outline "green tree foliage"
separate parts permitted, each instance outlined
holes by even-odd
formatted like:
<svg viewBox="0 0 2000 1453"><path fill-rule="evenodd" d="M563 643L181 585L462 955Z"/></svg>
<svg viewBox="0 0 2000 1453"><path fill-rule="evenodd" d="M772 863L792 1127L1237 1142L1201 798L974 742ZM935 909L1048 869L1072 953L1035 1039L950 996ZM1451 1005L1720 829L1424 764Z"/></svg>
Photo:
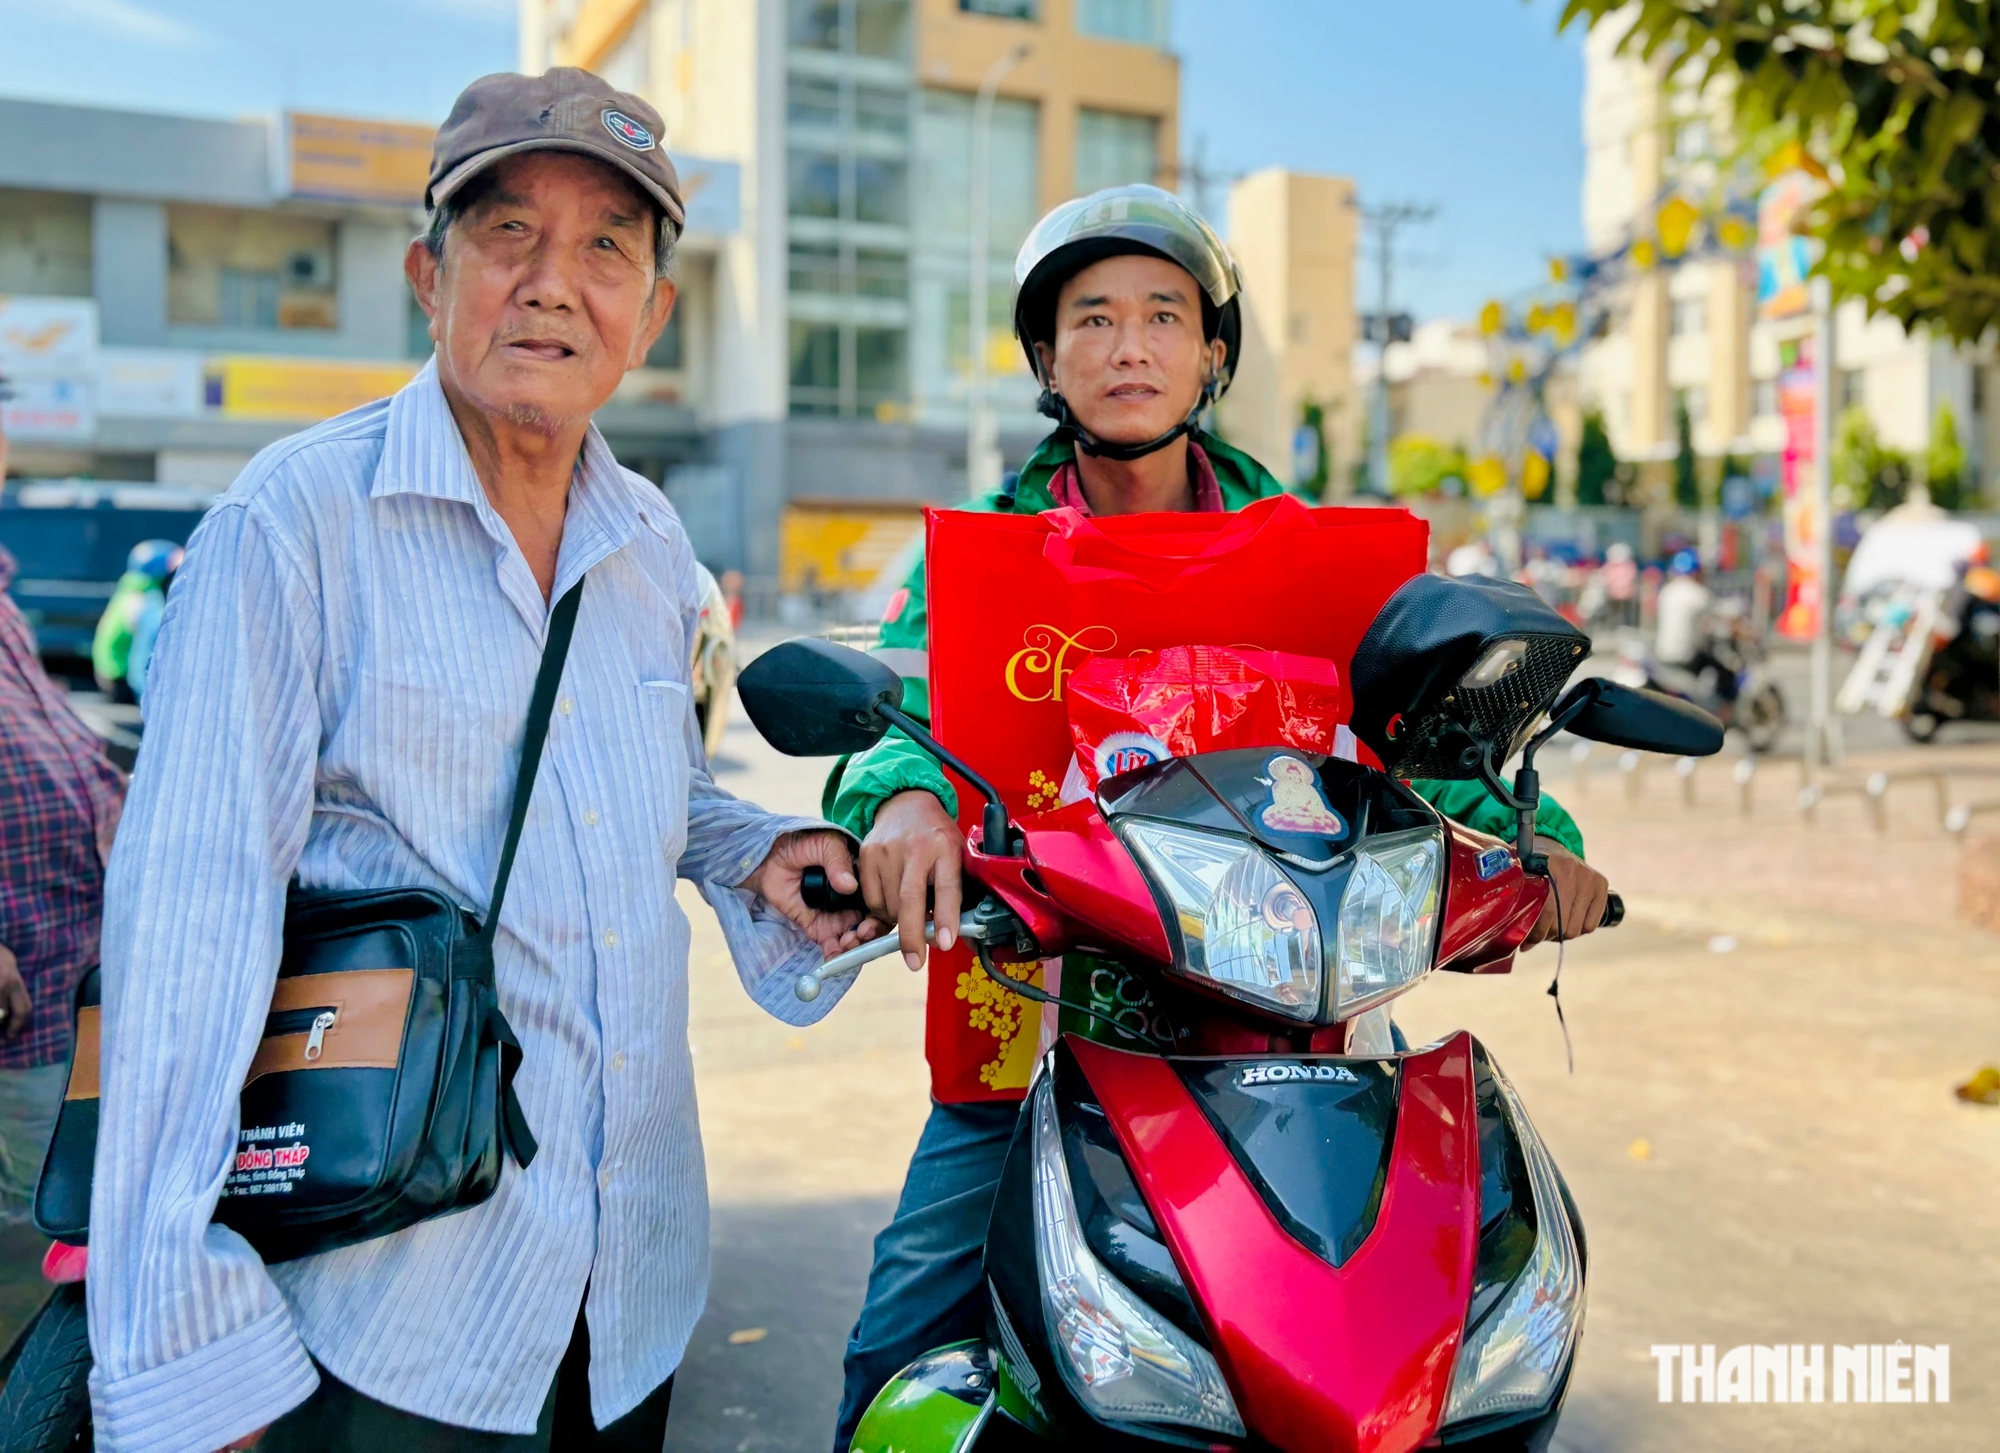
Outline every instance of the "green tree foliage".
<svg viewBox="0 0 2000 1453"><path fill-rule="evenodd" d="M1828 189L1808 219L1808 232L1826 244L1821 268L1840 297L1854 297L1910 326L1926 324L1961 341L1973 341L2000 320L2000 7L1981 0L1567 0L1560 24L1631 24L1620 43L1624 52L1656 60L1729 100L1740 137L1766 155L1795 140L1827 176Z"/></svg>
<svg viewBox="0 0 2000 1453"><path fill-rule="evenodd" d="M1836 508L1888 509L1905 501L1914 472L1911 460L1905 453L1883 446L1872 420L1860 405L1851 405L1835 420L1832 479Z"/></svg>
<svg viewBox="0 0 2000 1453"><path fill-rule="evenodd" d="M1308 478L1294 482L1290 492L1317 502L1324 496L1333 471L1327 429L1327 411L1321 404L1309 398L1302 403L1300 424L1311 431L1316 439L1316 469Z"/></svg>
<svg viewBox="0 0 2000 1453"><path fill-rule="evenodd" d="M1418 498L1440 494L1463 495L1466 491L1467 461L1463 450L1426 435L1413 434L1394 439L1390 449L1390 478L1392 493L1399 498Z"/></svg>
<svg viewBox="0 0 2000 1453"><path fill-rule="evenodd" d="M1926 458L1925 478L1931 500L1941 508L1958 509L1964 506L1966 452L1960 440L1954 412L1948 403L1940 401L1934 415Z"/></svg>
<svg viewBox="0 0 2000 1453"><path fill-rule="evenodd" d="M1675 400L1675 423L1677 450L1673 465L1673 493L1675 505L1687 510L1698 509L1702 503L1697 458L1693 447L1691 420L1684 401Z"/></svg>
<svg viewBox="0 0 2000 1453"><path fill-rule="evenodd" d="M1593 408L1584 412L1577 452L1576 493L1578 505L1599 506L1607 503L1607 486L1614 486L1618 474L1619 462L1610 442L1602 410Z"/></svg>

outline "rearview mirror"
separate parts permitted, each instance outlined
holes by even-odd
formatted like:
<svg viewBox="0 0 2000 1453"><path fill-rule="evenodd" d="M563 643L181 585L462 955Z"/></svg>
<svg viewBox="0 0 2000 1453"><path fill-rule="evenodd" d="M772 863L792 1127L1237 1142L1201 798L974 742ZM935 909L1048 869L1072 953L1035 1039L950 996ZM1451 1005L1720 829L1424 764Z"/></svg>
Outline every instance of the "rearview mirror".
<svg viewBox="0 0 2000 1453"><path fill-rule="evenodd" d="M900 708L904 683L892 668L864 653L820 639L794 639L764 652L742 671L735 684L748 715L763 738L781 754L804 757L831 756L861 751L876 743L889 724L876 707Z"/></svg>
<svg viewBox="0 0 2000 1453"><path fill-rule="evenodd" d="M1725 729L1715 717L1695 705L1650 689L1628 687L1600 677L1579 683L1550 713L1551 720L1561 720L1577 696L1588 693L1591 699L1563 725L1576 736L1614 746L1691 757L1712 755L1722 748Z"/></svg>

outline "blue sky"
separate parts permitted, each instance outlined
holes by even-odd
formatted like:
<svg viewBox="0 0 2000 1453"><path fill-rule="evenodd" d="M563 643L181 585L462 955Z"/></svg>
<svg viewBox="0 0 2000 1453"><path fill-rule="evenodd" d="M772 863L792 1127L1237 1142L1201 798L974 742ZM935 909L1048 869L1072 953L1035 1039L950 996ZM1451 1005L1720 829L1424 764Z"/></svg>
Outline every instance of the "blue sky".
<svg viewBox="0 0 2000 1453"><path fill-rule="evenodd" d="M1210 168L1238 172L1273 165L1352 176L1367 199L1436 203L1438 220L1408 232L1397 302L1425 316L1472 313L1488 295L1513 292L1540 279L1545 255L1579 242L1581 42L1554 34L1555 0L1175 0L1174 44L1184 59L1183 149L1204 138ZM516 64L512 0L0 0L0 95L225 116L300 108L435 122L468 78Z"/></svg>

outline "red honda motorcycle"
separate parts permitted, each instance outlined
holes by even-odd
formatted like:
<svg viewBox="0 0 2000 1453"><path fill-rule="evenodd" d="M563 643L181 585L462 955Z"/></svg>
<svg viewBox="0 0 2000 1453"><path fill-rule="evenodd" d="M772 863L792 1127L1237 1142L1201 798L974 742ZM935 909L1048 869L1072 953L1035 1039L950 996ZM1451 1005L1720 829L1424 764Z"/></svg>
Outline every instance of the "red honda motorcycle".
<svg viewBox="0 0 2000 1453"><path fill-rule="evenodd" d="M1537 750L1559 730L1623 746L1697 756L1720 749L1721 725L1691 704L1595 678L1564 691L1589 642L1525 588L1421 576L1385 604L1354 658L1354 729L1385 770L1282 748L1226 751L1156 763L1106 780L1092 799L1016 823L983 777L901 710L901 680L873 658L820 641L790 641L756 660L738 682L749 717L778 750L802 756L858 751L895 725L986 796L964 853L975 900L961 927L991 977L1056 1005L1061 1031L1025 1101L995 1202L985 1259L991 1303L988 1336L922 1356L875 1398L852 1445L860 1453L956 1453L1042 1447L1332 1450L1543 1449L1554 1433L1575 1355L1584 1309L1585 1241L1577 1208L1513 1086L1468 1032L1408 1051L1391 1044L1386 1005L1434 970L1505 972L1551 890L1534 838ZM1477 777L1519 816L1513 845L1446 821L1399 778ZM1006 975L1000 965L1065 956L1057 997ZM801 980L800 998L896 945L868 943ZM1511 788L1497 770L1521 753Z"/></svg>

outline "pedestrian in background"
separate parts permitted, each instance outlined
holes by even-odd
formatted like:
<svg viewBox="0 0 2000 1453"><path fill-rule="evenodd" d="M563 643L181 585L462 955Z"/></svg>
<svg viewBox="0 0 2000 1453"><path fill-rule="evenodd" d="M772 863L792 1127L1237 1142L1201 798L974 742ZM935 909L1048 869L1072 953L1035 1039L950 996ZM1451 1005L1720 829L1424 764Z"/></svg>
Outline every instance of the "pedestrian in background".
<svg viewBox="0 0 2000 1453"><path fill-rule="evenodd" d="M124 780L41 666L31 628L7 592L17 568L13 557L0 547L0 1219L25 1220L64 1093L72 1035L70 1005L77 983L97 958L104 872L123 797ZM4 478L9 447L0 431L0 478Z"/></svg>

